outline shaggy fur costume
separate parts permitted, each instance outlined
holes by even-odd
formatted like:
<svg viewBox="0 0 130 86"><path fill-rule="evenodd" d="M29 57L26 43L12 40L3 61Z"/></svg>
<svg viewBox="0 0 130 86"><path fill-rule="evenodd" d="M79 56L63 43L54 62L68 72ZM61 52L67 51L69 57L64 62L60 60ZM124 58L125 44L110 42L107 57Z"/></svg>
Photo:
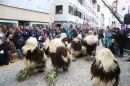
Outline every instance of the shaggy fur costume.
<svg viewBox="0 0 130 86"><path fill-rule="evenodd" d="M76 56L76 57L80 55L82 50L82 46L81 42L78 38L74 38L71 44L70 52L71 54Z"/></svg>
<svg viewBox="0 0 130 86"><path fill-rule="evenodd" d="M27 68L31 69L35 69L37 68L40 70L38 71L43 70L44 70L45 66L45 59L46 59L43 51L37 46L37 42L36 38L30 37L26 42L26 43L23 47L22 49L24 57L24 59L23 60Z"/></svg>
<svg viewBox="0 0 130 86"><path fill-rule="evenodd" d="M66 33L61 33L60 36L61 41L62 40L67 37Z"/></svg>
<svg viewBox="0 0 130 86"><path fill-rule="evenodd" d="M48 37L45 42L43 44L43 49L46 55L48 56L49 54L49 46L51 41L50 41Z"/></svg>
<svg viewBox="0 0 130 86"><path fill-rule="evenodd" d="M118 86L119 81L120 77L120 69L118 64L114 56L109 49L102 49L98 54L91 67L92 81L93 86Z"/></svg>
<svg viewBox="0 0 130 86"><path fill-rule="evenodd" d="M73 39L72 35L66 37L62 40L64 44L65 43L67 42L69 45L71 43Z"/></svg>
<svg viewBox="0 0 130 86"><path fill-rule="evenodd" d="M98 40L97 36L89 35L90 36L86 36L82 41L82 45L86 47L86 52L88 55L92 55L92 53L95 57L96 48Z"/></svg>
<svg viewBox="0 0 130 86"><path fill-rule="evenodd" d="M68 70L69 65L70 67L71 61L71 56L68 51L64 44L61 40L62 39L55 38L57 39L52 40L49 47L49 55L51 58L52 63L53 67L58 68L56 69L63 68L63 70Z"/></svg>

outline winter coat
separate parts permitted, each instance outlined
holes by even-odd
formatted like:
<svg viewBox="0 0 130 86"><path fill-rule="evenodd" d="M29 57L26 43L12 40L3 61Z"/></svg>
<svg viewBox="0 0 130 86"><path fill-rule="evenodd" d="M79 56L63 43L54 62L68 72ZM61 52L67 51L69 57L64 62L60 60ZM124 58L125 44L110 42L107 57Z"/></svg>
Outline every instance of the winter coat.
<svg viewBox="0 0 130 86"><path fill-rule="evenodd" d="M113 33L113 37L116 41L116 43L119 43L120 37L119 39L120 33L119 31L117 32L114 34Z"/></svg>
<svg viewBox="0 0 130 86"><path fill-rule="evenodd" d="M41 35L41 32L37 30L35 30L34 33L35 33L34 37L36 37L37 41Z"/></svg>
<svg viewBox="0 0 130 86"><path fill-rule="evenodd" d="M76 30L72 30L71 33L72 37L75 38L79 35L78 34Z"/></svg>
<svg viewBox="0 0 130 86"><path fill-rule="evenodd" d="M35 30L30 30L29 33L30 36L33 37L35 36Z"/></svg>
<svg viewBox="0 0 130 86"><path fill-rule="evenodd" d="M20 32L15 32L14 35L14 43L16 44L21 36L23 36L23 34L20 30Z"/></svg>
<svg viewBox="0 0 130 86"><path fill-rule="evenodd" d="M125 33L120 33L119 38L119 47L121 48L125 48L126 44L126 42L127 34Z"/></svg>
<svg viewBox="0 0 130 86"><path fill-rule="evenodd" d="M108 48L109 44L113 37L111 33L107 33L106 39L107 37L106 44Z"/></svg>
<svg viewBox="0 0 130 86"><path fill-rule="evenodd" d="M66 30L66 35L69 36L71 35L71 30L69 29Z"/></svg>
<svg viewBox="0 0 130 86"><path fill-rule="evenodd" d="M6 38L5 34L3 32L1 33L0 34L0 38L4 44Z"/></svg>
<svg viewBox="0 0 130 86"><path fill-rule="evenodd" d="M66 33L66 29L64 28L60 28L60 33Z"/></svg>
<svg viewBox="0 0 130 86"><path fill-rule="evenodd" d="M19 40L16 45L16 49L23 49L21 48L25 45L25 41L21 41Z"/></svg>
<svg viewBox="0 0 130 86"><path fill-rule="evenodd" d="M29 33L31 32L28 30L24 30L23 33L23 37L25 41L30 37Z"/></svg>
<svg viewBox="0 0 130 86"><path fill-rule="evenodd" d="M1 44L0 47L0 66L4 65L8 65L9 63L9 57L6 46L4 45L6 44Z"/></svg>
<svg viewBox="0 0 130 86"><path fill-rule="evenodd" d="M7 51L10 51L15 52L15 48L14 43L13 44L10 40L9 43L5 43L7 48Z"/></svg>
<svg viewBox="0 0 130 86"><path fill-rule="evenodd" d="M50 36L50 29L48 28L46 28L46 32L47 36ZM43 29L43 31L44 31L44 30Z"/></svg>

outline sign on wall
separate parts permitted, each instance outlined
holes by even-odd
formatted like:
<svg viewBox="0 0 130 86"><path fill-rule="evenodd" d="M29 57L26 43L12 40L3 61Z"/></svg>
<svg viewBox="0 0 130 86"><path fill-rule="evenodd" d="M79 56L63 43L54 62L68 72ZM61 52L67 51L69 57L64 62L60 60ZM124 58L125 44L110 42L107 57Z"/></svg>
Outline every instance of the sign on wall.
<svg viewBox="0 0 130 86"><path fill-rule="evenodd" d="M49 13L50 13L50 0L0 0L0 4L14 7L25 9L36 11L40 12Z"/></svg>

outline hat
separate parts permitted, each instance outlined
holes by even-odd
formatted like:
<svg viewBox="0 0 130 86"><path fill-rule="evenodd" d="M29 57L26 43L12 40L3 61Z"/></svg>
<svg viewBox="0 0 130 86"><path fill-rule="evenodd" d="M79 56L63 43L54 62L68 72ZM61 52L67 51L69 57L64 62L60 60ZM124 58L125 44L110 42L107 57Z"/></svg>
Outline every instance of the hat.
<svg viewBox="0 0 130 86"><path fill-rule="evenodd" d="M120 32L121 31L122 32L126 32L126 29L125 28L121 28Z"/></svg>

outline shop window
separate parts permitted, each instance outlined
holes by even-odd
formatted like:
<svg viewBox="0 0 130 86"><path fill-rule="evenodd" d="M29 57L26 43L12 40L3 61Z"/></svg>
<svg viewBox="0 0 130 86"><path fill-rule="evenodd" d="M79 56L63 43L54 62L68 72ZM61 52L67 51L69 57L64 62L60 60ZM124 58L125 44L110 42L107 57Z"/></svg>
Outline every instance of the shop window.
<svg viewBox="0 0 130 86"><path fill-rule="evenodd" d="M56 14L62 14L63 12L63 5L58 5L60 6L56 6Z"/></svg>
<svg viewBox="0 0 130 86"><path fill-rule="evenodd" d="M73 16L73 7L69 5L69 14L72 14Z"/></svg>

